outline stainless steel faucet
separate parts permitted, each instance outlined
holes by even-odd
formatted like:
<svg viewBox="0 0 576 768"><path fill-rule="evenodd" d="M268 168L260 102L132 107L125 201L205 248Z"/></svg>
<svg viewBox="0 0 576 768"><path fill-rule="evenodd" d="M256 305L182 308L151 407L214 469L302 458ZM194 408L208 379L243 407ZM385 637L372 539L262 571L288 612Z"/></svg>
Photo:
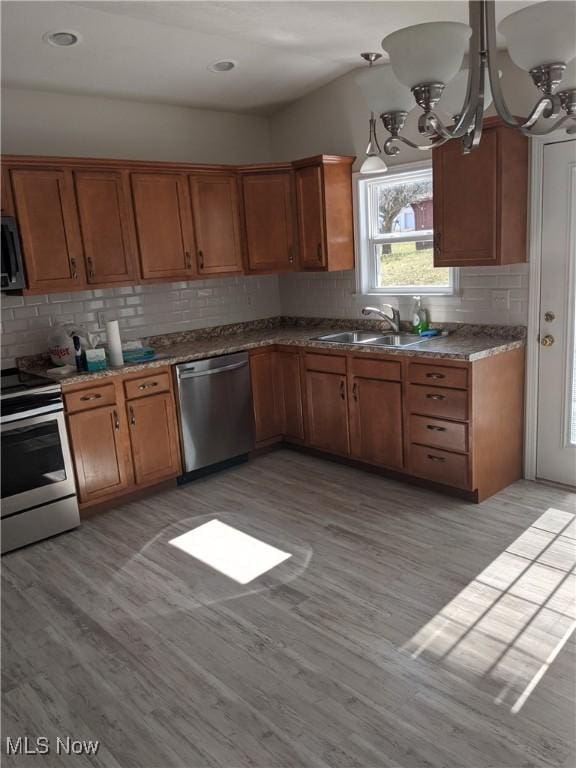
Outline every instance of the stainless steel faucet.
<svg viewBox="0 0 576 768"><path fill-rule="evenodd" d="M400 314L398 309L388 304L383 304L382 309L374 307L365 307L361 309L362 314L366 316L374 313L387 322L391 329L396 333L400 333ZM392 313L392 317L383 310L386 309Z"/></svg>

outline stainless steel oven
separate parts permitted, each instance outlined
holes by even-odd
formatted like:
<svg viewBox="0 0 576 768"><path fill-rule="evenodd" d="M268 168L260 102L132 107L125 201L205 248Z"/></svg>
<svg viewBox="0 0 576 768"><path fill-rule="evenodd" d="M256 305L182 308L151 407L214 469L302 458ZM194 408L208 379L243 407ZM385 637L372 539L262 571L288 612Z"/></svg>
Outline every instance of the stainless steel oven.
<svg viewBox="0 0 576 768"><path fill-rule="evenodd" d="M67 436L60 385L12 369L2 373L0 429L1 433L1 515L2 553L75 527L80 523L72 463Z"/></svg>

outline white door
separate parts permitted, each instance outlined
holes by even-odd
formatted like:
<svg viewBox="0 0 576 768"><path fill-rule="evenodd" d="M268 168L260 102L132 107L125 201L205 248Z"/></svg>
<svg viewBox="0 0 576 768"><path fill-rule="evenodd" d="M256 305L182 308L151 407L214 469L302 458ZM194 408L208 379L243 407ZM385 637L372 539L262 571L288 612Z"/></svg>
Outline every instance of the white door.
<svg viewBox="0 0 576 768"><path fill-rule="evenodd" d="M546 144L543 151L542 251L539 339L538 425L537 446L537 477L541 479L576 486L576 372L575 335L576 267L576 139Z"/></svg>

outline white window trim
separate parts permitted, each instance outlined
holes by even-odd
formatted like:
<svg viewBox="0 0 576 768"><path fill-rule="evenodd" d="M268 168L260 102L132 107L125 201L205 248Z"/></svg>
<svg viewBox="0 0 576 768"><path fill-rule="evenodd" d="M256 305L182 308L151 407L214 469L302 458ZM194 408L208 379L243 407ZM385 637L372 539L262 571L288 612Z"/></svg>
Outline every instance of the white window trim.
<svg viewBox="0 0 576 768"><path fill-rule="evenodd" d="M387 286L381 289L375 288L374 261L370 256L371 249L377 240L369 238L367 213L372 205L369 194L370 183L380 179L387 180L397 175L405 175L431 169L432 165L430 161L397 165L386 173L366 175L359 173L353 173L355 238L356 254L356 294L367 296L411 296L415 295L428 296L456 296L460 294L459 277L459 269L450 267L450 286ZM411 232L409 235L397 237L398 242L415 240ZM382 238L382 242L390 242L390 239Z"/></svg>

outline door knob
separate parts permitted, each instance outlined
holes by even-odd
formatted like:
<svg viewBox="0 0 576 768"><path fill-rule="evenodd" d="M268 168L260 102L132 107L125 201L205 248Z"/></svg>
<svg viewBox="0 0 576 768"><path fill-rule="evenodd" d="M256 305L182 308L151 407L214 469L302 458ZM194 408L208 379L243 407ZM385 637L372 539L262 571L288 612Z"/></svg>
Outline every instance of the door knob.
<svg viewBox="0 0 576 768"><path fill-rule="evenodd" d="M554 337L552 335L548 334L541 338L541 344L544 346L548 347L553 345L555 341Z"/></svg>

